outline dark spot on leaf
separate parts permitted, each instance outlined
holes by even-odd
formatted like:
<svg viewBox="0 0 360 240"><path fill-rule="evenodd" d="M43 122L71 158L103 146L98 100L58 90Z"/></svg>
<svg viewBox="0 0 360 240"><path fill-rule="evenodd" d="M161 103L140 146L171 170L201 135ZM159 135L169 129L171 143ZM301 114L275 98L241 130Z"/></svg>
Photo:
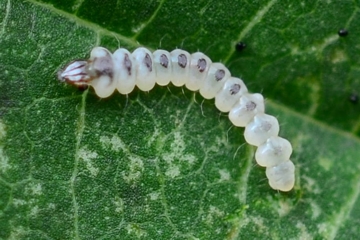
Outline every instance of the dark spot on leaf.
<svg viewBox="0 0 360 240"><path fill-rule="evenodd" d="M354 93L352 94L351 94L349 98L350 102L354 103L352 104L357 104L359 100L359 98L358 94Z"/></svg>
<svg viewBox="0 0 360 240"><path fill-rule="evenodd" d="M246 44L243 42L238 42L235 46L236 51L240 52L246 48Z"/></svg>
<svg viewBox="0 0 360 240"><path fill-rule="evenodd" d="M338 32L338 35L341 37L347 36L348 34L348 30L344 29L340 29Z"/></svg>

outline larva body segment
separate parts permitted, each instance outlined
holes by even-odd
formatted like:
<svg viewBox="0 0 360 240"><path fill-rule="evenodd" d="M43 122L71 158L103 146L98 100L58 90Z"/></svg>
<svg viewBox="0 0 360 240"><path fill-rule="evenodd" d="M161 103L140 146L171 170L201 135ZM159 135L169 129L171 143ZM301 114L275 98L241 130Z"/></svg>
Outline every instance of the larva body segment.
<svg viewBox="0 0 360 240"><path fill-rule="evenodd" d="M137 48L132 54L135 60L136 68L136 84L140 90L144 91L148 91L152 89L155 85L156 74L154 70L153 60L153 56L152 54L148 49L141 47L142 48Z"/></svg>
<svg viewBox="0 0 360 240"><path fill-rule="evenodd" d="M135 63L135 59L134 59L132 54L127 50L123 48L119 48L121 49L116 50L113 55L114 66L116 70L114 76L115 80L117 83L116 87L118 91L122 94L128 94L134 90L136 83L136 68L134 64Z"/></svg>
<svg viewBox="0 0 360 240"><path fill-rule="evenodd" d="M276 136L278 135L279 131L279 124L276 118L270 115L268 115L263 113L259 113L254 116L254 117L252 121L245 127L244 136L246 141L250 144L258 147L271 137Z"/></svg>
<svg viewBox="0 0 360 240"><path fill-rule="evenodd" d="M256 93L254 94L246 94L240 98L240 99L237 104L233 106L229 113L229 118L232 123L236 126L241 127L245 127L254 117L257 113L264 113L265 109L264 100L263 96L260 94Z"/></svg>
<svg viewBox="0 0 360 240"><path fill-rule="evenodd" d="M222 63L213 63L205 54L198 52L191 55L187 52L179 49L170 52L163 50L158 50L152 53L145 48L138 48L132 53L125 49L121 48L117 50L112 55L106 48L96 47L91 52L89 60L80 60L71 62L62 70L58 72L58 80L81 87L90 85L95 89L95 93L102 98L110 96L116 88L121 94L129 94L134 88L136 84L140 90L149 91L154 87L155 83L164 86L171 82L176 86L185 86L190 90L195 91L199 90L200 94L207 99L215 98L215 105L221 112L229 112L229 119L236 126L245 127L244 138L248 143L257 147L255 158L259 165L266 167L266 175L272 188L281 191L290 191L295 183L295 167L290 158L292 147L288 140L278 137L279 129L279 123L275 117L265 114L264 100L261 94L250 94L242 80L231 76L229 71Z"/></svg>
<svg viewBox="0 0 360 240"><path fill-rule="evenodd" d="M215 98L216 95L220 90L223 86L225 82L231 75L229 70L221 63L212 63L208 71L204 81L199 91L202 96L206 99L210 99Z"/></svg>
<svg viewBox="0 0 360 240"><path fill-rule="evenodd" d="M174 50L170 53L172 65L172 72L171 81L174 85L179 87L184 85L189 77L189 69L190 61L191 57L189 53L183 50L177 49L175 50Z"/></svg>
<svg viewBox="0 0 360 240"><path fill-rule="evenodd" d="M289 161L282 162L279 164L271 167L267 167L266 170L266 175L269 180L269 184L273 189L277 189L283 191L289 191L293 188L295 181L295 167L292 161L288 160Z"/></svg>
<svg viewBox="0 0 360 240"><path fill-rule="evenodd" d="M220 91L216 94L215 99L215 104L218 109L223 112L229 112L236 103L240 98L243 95L248 92L247 88L241 79L233 77L229 77L225 82L225 83Z"/></svg>
<svg viewBox="0 0 360 240"><path fill-rule="evenodd" d="M186 88L187 88L192 91L198 91L202 86L204 82L204 80L207 75L210 66L212 62L209 57L208 58L205 54L198 52L197 52L193 54L192 53L191 57L189 77L186 83Z"/></svg>
<svg viewBox="0 0 360 240"><path fill-rule="evenodd" d="M172 63L170 53L164 50L157 50L153 53L155 72L156 70L156 83L161 86L165 86L169 84L172 76Z"/></svg>
<svg viewBox="0 0 360 240"><path fill-rule="evenodd" d="M290 159L290 156L292 152L292 147L289 141L283 138L277 136L273 136L273 137L268 138L265 143L261 144L257 149L255 155L256 162L261 166L266 167L270 167L275 166L281 163Z"/></svg>
<svg viewBox="0 0 360 240"><path fill-rule="evenodd" d="M93 63L89 65L87 70L89 74L92 78L92 86L94 87L96 94L100 97L104 98L110 96L114 91L116 86L114 79L114 65L111 53L107 49L100 47L96 47L91 52L89 61Z"/></svg>

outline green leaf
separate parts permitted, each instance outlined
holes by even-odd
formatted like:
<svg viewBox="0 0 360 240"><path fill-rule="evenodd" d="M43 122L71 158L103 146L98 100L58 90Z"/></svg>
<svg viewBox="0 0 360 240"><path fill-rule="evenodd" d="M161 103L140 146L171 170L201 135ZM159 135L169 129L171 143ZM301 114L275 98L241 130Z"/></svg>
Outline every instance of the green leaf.
<svg viewBox="0 0 360 240"><path fill-rule="evenodd" d="M359 32L360 28L359 2L347 0L337 1L240 1L114 1L76 0L70 1L0 0L0 239L355 239L359 237L360 149L360 105L355 101L348 101L351 95L355 100L360 88ZM242 77L251 92L261 92L267 99L267 112L277 117L281 125L281 136L290 140L294 148L292 159L296 166L296 187L290 193L283 193L272 190L266 180L265 169L256 165L254 159L255 148L245 143L242 129L231 126L226 114L220 114L213 102L183 88L159 87L145 93L135 89L128 97L115 93L108 99L99 99L92 89L83 92L57 81L55 73L71 60L88 58L91 48L99 45L115 50L120 46L133 50L138 46L171 50L178 47L190 52L203 51L215 62L225 62L234 76ZM241 52L235 51L235 44L241 40L248 46ZM342 28L350 30L347 37L339 37L337 33Z"/></svg>

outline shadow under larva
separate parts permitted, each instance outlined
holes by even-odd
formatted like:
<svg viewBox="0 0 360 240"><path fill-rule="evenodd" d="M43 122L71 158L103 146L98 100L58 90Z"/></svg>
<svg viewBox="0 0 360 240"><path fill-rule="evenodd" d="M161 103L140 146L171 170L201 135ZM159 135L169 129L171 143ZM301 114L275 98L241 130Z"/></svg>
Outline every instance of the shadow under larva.
<svg viewBox="0 0 360 240"><path fill-rule="evenodd" d="M58 72L58 80L80 87L92 86L98 96L102 98L109 97L116 89L122 94L128 94L133 91L136 85L141 91L150 91L156 84L164 86L170 83L179 87L185 85L190 91L199 91L202 96L207 99L215 98L215 105L222 112L229 112L229 119L235 126L245 127L244 136L248 143L257 147L255 158L258 164L266 168L266 174L270 187L276 190L289 191L294 187L295 179L295 167L290 158L292 147L289 141L278 136L279 130L279 124L276 118L265 113L264 99L262 95L258 93L251 94L242 80L232 76L227 68L222 63L213 63L205 54L198 52L191 54L183 50L177 49L170 52L163 50L157 50L152 53L148 49L141 47L131 53L122 47L113 53L102 47L95 47L91 52L89 60L77 60L70 63L62 70Z"/></svg>

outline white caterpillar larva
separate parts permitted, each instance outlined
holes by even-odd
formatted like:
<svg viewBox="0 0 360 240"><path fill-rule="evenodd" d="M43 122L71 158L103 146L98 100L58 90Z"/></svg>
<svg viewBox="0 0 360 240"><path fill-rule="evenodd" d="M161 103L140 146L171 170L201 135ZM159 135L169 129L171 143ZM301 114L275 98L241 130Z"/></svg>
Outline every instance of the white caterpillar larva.
<svg viewBox="0 0 360 240"><path fill-rule="evenodd" d="M112 55L107 49L100 47L95 47L91 52L89 60L85 61L81 60L72 62L58 73L58 79L77 86L84 86L91 85L98 96L104 98L110 96L116 88L121 94L129 94L137 86L140 90L149 91L157 84L163 86L171 82L176 86L185 86L190 90L199 91L202 96L207 99L215 98L215 105L221 112L229 112L229 119L236 126L245 127L244 136L246 141L250 144L258 147L255 156L257 163L261 166L266 167L266 175L272 188L281 191L290 191L295 185L295 167L290 158L292 147L288 140L278 137L279 129L279 124L276 118L264 113L265 108L263 96L258 93L252 94L248 93L247 87L241 79L232 77L228 69L222 63L213 63L205 54L198 52L191 55L186 51L177 49L169 53L164 50L156 50L153 54L145 48L138 48L132 53L125 49L121 48L117 50Z"/></svg>

